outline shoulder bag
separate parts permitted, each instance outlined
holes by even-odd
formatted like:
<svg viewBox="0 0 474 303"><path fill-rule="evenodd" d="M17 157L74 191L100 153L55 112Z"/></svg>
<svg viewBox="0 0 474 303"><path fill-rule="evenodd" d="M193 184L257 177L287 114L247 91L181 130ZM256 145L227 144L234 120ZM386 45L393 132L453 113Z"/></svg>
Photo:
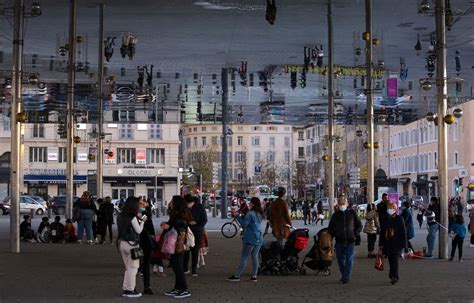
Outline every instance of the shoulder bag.
<svg viewBox="0 0 474 303"><path fill-rule="evenodd" d="M162 243L161 252L165 254L174 254L176 249L176 244L178 236L178 235L177 231L173 228L172 228L167 232L166 232L164 236L161 236L164 238Z"/></svg>
<svg viewBox="0 0 474 303"><path fill-rule="evenodd" d="M195 246L195 237L193 233L189 227L187 227L186 235L185 246L185 250L190 250L191 248Z"/></svg>

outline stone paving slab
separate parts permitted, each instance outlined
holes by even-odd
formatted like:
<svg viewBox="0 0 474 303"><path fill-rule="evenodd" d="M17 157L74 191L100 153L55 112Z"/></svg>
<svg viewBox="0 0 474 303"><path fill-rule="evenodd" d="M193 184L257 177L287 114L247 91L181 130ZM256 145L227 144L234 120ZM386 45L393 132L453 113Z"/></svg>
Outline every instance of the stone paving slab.
<svg viewBox="0 0 474 303"><path fill-rule="evenodd" d="M400 282L393 287L389 282L387 269L383 272L378 272L373 267L374 259L366 259L366 243L363 238L362 245L357 248L357 253L352 281L346 285L340 284L336 262L331 266L332 273L329 277L314 276L309 272L307 276L260 276L258 283L249 282L248 267L240 283L228 282L224 279L232 274L239 260L241 245L240 239L225 239L216 231L210 234L210 251L206 259L207 266L199 270L200 277L188 277L188 283L193 297L180 301L187 302L362 302L474 302L474 249L469 249L465 242L465 262L461 263L444 260L412 260L400 261ZM123 265L115 247L110 245L42 244L22 244L22 254L16 255L8 252L8 220L0 217L0 303L9 302L120 302L134 301L145 302L175 302L180 300L167 298L162 293L172 288L174 279L171 270L167 269L168 277L152 277L152 287L157 295L138 299L125 299L121 297L121 285L123 277ZM414 242L415 247L425 246L426 231L416 229L418 234ZM142 280L139 275L137 289L142 290ZM303 251L299 257L305 257Z"/></svg>

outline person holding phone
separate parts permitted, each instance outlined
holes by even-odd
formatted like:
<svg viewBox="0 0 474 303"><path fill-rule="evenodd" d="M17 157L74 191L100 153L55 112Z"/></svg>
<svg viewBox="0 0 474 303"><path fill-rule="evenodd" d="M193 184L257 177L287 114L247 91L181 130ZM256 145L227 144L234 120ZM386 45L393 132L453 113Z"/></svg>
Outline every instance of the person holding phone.
<svg viewBox="0 0 474 303"><path fill-rule="evenodd" d="M132 259L131 250L137 247L140 241L140 234L142 231L147 220L146 215L143 215L140 209L139 199L135 197L128 197L120 214L117 218L118 232L118 247L125 266L125 270L123 284L123 297L132 298L138 298L143 295L135 290L136 284L136 277L140 263L140 260L136 260Z"/></svg>

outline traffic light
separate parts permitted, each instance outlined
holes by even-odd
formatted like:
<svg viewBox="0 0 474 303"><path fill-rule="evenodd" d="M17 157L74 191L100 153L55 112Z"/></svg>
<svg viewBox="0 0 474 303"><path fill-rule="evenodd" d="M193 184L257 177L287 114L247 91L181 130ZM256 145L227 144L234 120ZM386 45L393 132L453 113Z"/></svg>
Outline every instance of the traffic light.
<svg viewBox="0 0 474 303"><path fill-rule="evenodd" d="M199 101L197 103L197 119L198 121L202 121L202 103L203 102Z"/></svg>
<svg viewBox="0 0 474 303"><path fill-rule="evenodd" d="M297 73L295 72L291 72L290 79L290 85L292 89L295 89L297 85Z"/></svg>
<svg viewBox="0 0 474 303"><path fill-rule="evenodd" d="M306 86L306 74L304 71L301 75L300 80L300 86L301 88L305 88Z"/></svg>

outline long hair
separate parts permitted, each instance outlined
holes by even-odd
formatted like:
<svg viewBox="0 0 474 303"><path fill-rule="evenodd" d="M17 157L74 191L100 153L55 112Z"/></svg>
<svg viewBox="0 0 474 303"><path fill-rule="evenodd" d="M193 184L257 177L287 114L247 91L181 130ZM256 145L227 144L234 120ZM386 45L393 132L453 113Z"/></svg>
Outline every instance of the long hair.
<svg viewBox="0 0 474 303"><path fill-rule="evenodd" d="M139 199L136 197L131 196L126 199L126 200L121 212L121 215L124 217L133 217L137 215L137 214Z"/></svg>
<svg viewBox="0 0 474 303"><path fill-rule="evenodd" d="M183 197L182 197L178 195L173 196L171 203L172 207L172 208L170 211L170 216L183 217L186 215L187 207L187 205Z"/></svg>
<svg viewBox="0 0 474 303"><path fill-rule="evenodd" d="M250 201L253 207L252 208L255 212L263 217L263 210L261 204L261 203L258 197L252 197Z"/></svg>

